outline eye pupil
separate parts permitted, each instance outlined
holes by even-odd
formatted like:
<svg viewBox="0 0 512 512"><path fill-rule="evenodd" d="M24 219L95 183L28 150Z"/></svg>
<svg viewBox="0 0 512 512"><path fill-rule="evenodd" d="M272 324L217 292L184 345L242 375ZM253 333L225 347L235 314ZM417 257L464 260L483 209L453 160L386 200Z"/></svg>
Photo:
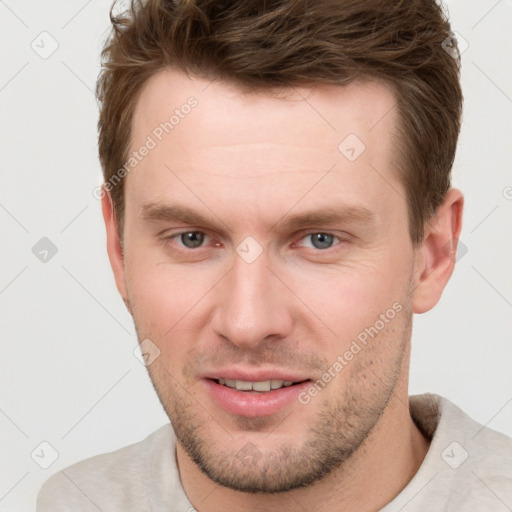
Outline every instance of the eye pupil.
<svg viewBox="0 0 512 512"><path fill-rule="evenodd" d="M331 246L333 242L333 236L326 233L315 233L311 235L311 241L313 246L318 249L323 249L327 248Z"/></svg>
<svg viewBox="0 0 512 512"><path fill-rule="evenodd" d="M199 232L195 231L193 232L187 232L181 234L181 240L184 246L190 248L194 248L199 246L203 243L204 239L204 233Z"/></svg>

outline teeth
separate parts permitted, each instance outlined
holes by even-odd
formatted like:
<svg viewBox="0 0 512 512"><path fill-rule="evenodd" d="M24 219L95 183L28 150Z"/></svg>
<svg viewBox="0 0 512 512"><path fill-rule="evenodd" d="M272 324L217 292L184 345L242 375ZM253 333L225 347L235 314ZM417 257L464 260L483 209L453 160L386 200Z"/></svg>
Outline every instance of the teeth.
<svg viewBox="0 0 512 512"><path fill-rule="evenodd" d="M255 391L263 392L270 391L271 387L271 382L272 381L268 380L267 381L255 382L252 383L252 389Z"/></svg>
<svg viewBox="0 0 512 512"><path fill-rule="evenodd" d="M271 380L270 383L271 389L278 389L282 387L283 385L283 381L279 380Z"/></svg>
<svg viewBox="0 0 512 512"><path fill-rule="evenodd" d="M240 391L248 391L252 390L252 382L236 380L236 389Z"/></svg>
<svg viewBox="0 0 512 512"><path fill-rule="evenodd" d="M267 392L271 390L279 389L283 387L287 387L292 385L294 381L270 380L253 382L249 381L245 381L228 379L218 379L219 383L228 387L242 391L246 391Z"/></svg>

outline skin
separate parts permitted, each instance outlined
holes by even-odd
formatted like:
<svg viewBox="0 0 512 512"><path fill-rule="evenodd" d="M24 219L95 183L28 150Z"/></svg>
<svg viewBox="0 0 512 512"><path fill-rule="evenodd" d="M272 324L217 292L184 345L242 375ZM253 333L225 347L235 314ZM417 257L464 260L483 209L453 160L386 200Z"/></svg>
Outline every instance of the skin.
<svg viewBox="0 0 512 512"><path fill-rule="evenodd" d="M463 197L453 188L426 227L423 243L415 248L410 239L404 189L395 171L393 131L397 123L394 94L385 84L372 82L290 89L277 94L243 92L234 85L192 77L167 69L150 78L141 93L133 119L131 148L136 151L160 123L193 96L199 102L125 178L126 207L122 245L109 195L103 201L109 256L119 291L134 318L139 340L150 339L161 352L148 368L153 384L178 436L177 457L182 483L191 503L200 512L219 510L377 510L393 499L415 475L430 445L410 418L408 404L408 376L412 315L430 310L436 304L453 271L456 243L461 227ZM297 400L269 416L246 417L224 411L206 391L204 376L221 368L288 370L316 382L351 345L353 340L395 304L402 308L306 405ZM348 216L331 221L317 219L299 227L285 224L294 215L326 209L354 208L370 212L366 217ZM162 206L181 205L205 217L200 223L161 217ZM367 149L352 163L337 148L349 133L355 133ZM252 263L247 263L235 250L250 235L263 251ZM195 249L184 246L180 232L205 232L204 244ZM332 246L320 250L312 245L311 233L332 233Z"/></svg>

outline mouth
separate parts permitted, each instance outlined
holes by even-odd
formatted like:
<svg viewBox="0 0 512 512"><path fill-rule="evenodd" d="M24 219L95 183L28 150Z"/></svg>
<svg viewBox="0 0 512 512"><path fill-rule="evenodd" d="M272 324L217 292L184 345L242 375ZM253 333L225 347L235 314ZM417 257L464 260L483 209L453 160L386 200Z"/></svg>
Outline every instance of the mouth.
<svg viewBox="0 0 512 512"><path fill-rule="evenodd" d="M232 416L241 416L250 418L263 417L274 415L294 407L301 407L298 398L300 393L306 390L311 383L311 379L303 379L295 377L294 380L290 380L257 378L253 380L245 380L216 376L212 378L204 378L205 391L213 401L214 405L219 407Z"/></svg>
<svg viewBox="0 0 512 512"><path fill-rule="evenodd" d="M295 381L273 380L251 381L228 379L221 378L214 380L219 384L238 391L262 393L266 393L272 391L281 389L284 387L289 387L306 381L301 381L293 382Z"/></svg>

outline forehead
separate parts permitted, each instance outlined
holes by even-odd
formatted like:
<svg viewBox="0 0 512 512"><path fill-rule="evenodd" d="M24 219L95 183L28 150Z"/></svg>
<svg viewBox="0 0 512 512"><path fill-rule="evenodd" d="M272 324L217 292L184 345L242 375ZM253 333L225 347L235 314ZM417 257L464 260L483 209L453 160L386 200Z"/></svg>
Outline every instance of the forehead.
<svg viewBox="0 0 512 512"><path fill-rule="evenodd" d="M395 98L391 88L380 82L354 82L346 86L322 86L282 89L277 94L266 91L245 93L235 85L192 77L178 71L166 70L154 75L144 86L136 106L132 122L131 149L135 150L145 144L149 137L155 143L154 147L128 176L127 197L139 204L167 200L171 196L189 195L192 187L203 198L215 196L225 204L245 204L250 211L252 202L263 201L270 205L279 201L290 202L304 194L305 189L328 172L328 177L317 186L315 192L326 195L358 195L363 201L371 202L381 190L380 200L396 201L404 199L395 190L401 186L395 174L393 160L396 119ZM383 180L394 182L392 190L383 190Z"/></svg>
<svg viewBox="0 0 512 512"><path fill-rule="evenodd" d="M237 144L268 142L268 129L280 126L287 129L272 133L276 142L285 143L294 142L298 136L314 134L331 148L348 133L356 133L366 145L371 145L384 135L389 137L396 120L395 97L391 87L381 81L356 81L346 86L323 85L263 90L255 92L244 92L237 85L214 80L195 78L176 70L164 70L152 76L143 87L136 106L132 122L132 143L136 142L137 136L150 133L161 123L169 120L175 111L179 115L189 99L194 98L198 105L185 123L178 123L173 128L173 138L177 143L190 142L179 135L187 137L191 134L177 125L182 124L196 131L196 142L203 142L202 137L207 137L206 143ZM238 130L230 130L236 123Z"/></svg>

